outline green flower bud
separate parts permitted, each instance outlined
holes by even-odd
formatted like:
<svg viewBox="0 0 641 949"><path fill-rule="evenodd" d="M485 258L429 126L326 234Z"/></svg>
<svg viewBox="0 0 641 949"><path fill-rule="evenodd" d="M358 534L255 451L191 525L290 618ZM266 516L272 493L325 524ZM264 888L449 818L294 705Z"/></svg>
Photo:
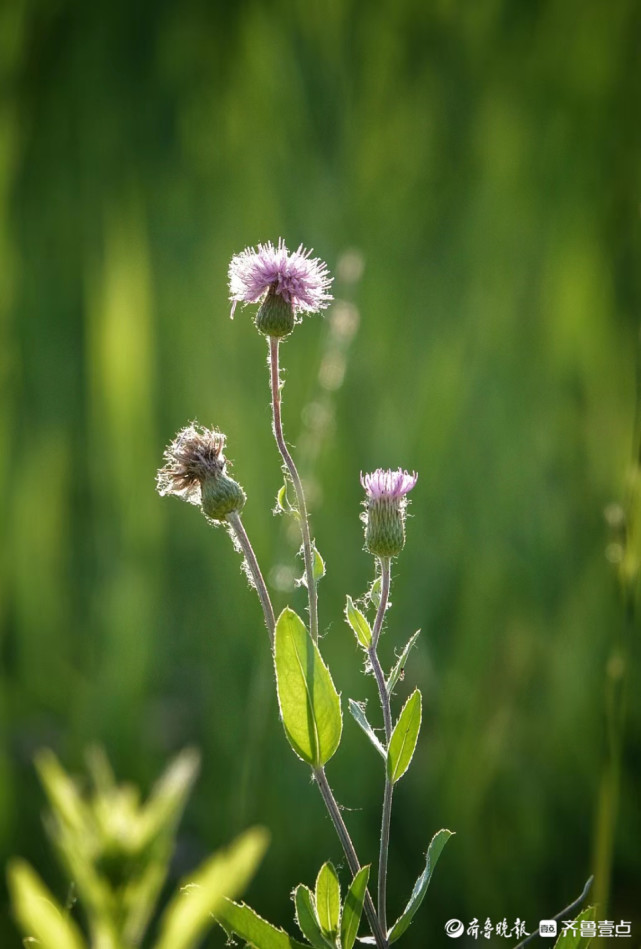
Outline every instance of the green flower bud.
<svg viewBox="0 0 641 949"><path fill-rule="evenodd" d="M397 556L402 550L405 544L405 516L399 501L383 500L369 502L366 519L365 544L368 551L374 556L387 558Z"/></svg>
<svg viewBox="0 0 641 949"><path fill-rule="evenodd" d="M216 477L212 477L204 480L201 486L201 505L203 513L211 520L224 521L228 513L240 511L245 506L246 496L241 486L225 474L221 474Z"/></svg>
<svg viewBox="0 0 641 949"><path fill-rule="evenodd" d="M260 332L267 336L281 338L290 334L293 330L296 322L294 308L283 296L275 292L271 287L258 310L255 319L255 325Z"/></svg>

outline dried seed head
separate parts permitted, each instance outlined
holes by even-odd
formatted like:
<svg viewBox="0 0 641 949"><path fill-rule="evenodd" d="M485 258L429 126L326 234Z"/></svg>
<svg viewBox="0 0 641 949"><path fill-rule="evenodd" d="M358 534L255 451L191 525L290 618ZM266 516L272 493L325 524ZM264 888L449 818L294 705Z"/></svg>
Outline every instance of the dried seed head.
<svg viewBox="0 0 641 949"><path fill-rule="evenodd" d="M225 435L214 429L208 429L193 422L180 431L164 452L165 465L158 471L156 482L157 490L161 496L173 494L193 504L200 506L207 517L213 520L224 520L228 513L241 510L245 502L245 495L240 485L228 476L226 470L227 462L223 454Z"/></svg>

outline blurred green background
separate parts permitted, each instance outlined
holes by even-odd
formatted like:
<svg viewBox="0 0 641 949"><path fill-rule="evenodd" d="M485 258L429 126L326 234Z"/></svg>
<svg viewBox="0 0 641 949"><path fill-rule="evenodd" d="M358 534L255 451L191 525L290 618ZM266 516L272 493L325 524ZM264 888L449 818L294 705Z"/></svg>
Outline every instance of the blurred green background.
<svg viewBox="0 0 641 949"><path fill-rule="evenodd" d="M191 418L224 429L236 476L248 493L245 521L280 608L288 602L303 611L303 592L287 590L296 555L286 525L270 513L281 479L269 424L265 346L243 309L230 322L225 273L232 253L269 238L312 247L338 275L334 293L341 302L328 316L308 318L286 345L285 428L310 483L314 532L329 569L320 589L323 650L344 698L376 698L341 614L345 594L362 595L373 574L361 544L359 471L381 465L419 470L406 549L397 564L384 658L420 626L423 632L399 694L421 686L426 702L420 752L396 793L391 856L390 912L404 905L432 833L443 825L455 830L407 944L445 946L445 920L547 918L577 896L594 863L599 795L607 788L606 693L628 684L610 919L633 919L639 936L641 724L638 629L626 622L607 548L604 507L624 497L633 450L640 303L641 8L635 0L539 2L425 0L269 2L5 0L0 9L0 601L1 643L0 856L25 855L63 898L65 886L41 830L42 795L31 764L36 748L52 746L66 767L79 772L87 744L103 742L119 775L148 788L170 755L189 743L203 750L203 770L182 826L173 879L252 822L268 825L274 840L247 897L260 913L294 931L289 891L301 880L311 883L322 861L341 857L318 796L281 734L261 613L225 533L211 529L193 507L155 495L154 478L166 442ZM375 860L381 793L380 761L347 718L342 747L327 769L364 860ZM19 946L2 889L0 945Z"/></svg>

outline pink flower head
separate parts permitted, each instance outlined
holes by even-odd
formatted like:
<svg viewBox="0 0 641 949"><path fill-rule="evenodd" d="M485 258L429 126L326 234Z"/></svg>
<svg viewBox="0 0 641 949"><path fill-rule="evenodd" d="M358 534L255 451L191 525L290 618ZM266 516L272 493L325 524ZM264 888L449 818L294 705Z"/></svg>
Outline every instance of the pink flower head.
<svg viewBox="0 0 641 949"><path fill-rule="evenodd" d="M279 295L291 306L294 312L316 312L327 307L332 298L328 291L332 282L326 264L318 258L311 258L311 250L305 250L301 244L296 252L290 253L281 237L276 248L271 242L258 245L258 249L247 248L232 258L229 269L229 287L232 304L232 319L237 303L258 303L270 290Z"/></svg>
<svg viewBox="0 0 641 949"><path fill-rule="evenodd" d="M417 482L418 476L415 472L411 474L402 469L393 470L380 468L371 473L360 476L361 483L369 499L376 500L384 499L389 500L399 500L403 498L413 489Z"/></svg>

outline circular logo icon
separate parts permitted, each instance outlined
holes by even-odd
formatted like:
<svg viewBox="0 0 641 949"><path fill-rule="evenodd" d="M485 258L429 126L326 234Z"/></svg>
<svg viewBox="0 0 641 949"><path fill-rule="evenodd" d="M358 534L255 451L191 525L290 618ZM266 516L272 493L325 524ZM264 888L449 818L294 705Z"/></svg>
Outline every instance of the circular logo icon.
<svg viewBox="0 0 641 949"><path fill-rule="evenodd" d="M448 936L452 938L459 938L464 932L464 926L463 922L457 919L449 919L445 925L445 931Z"/></svg>

